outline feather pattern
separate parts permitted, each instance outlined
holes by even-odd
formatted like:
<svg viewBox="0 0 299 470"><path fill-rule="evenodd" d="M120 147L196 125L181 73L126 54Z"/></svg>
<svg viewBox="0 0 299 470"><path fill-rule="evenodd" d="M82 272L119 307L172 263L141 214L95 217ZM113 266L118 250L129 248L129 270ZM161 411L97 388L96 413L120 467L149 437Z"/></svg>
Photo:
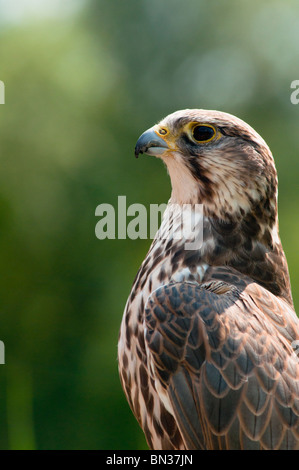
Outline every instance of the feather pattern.
<svg viewBox="0 0 299 470"><path fill-rule="evenodd" d="M153 449L259 449L297 449L299 445L299 362L293 346L299 338L299 322L293 307L288 268L278 233L276 170L270 150L261 137L247 124L233 116L215 111L183 110L172 114L141 136L136 146L136 155L151 149L150 154L159 156L167 166L172 183L172 194L160 228L138 272L126 305L120 331L118 351L120 377L126 396L134 414L145 434L149 447ZM185 249L190 236L185 231L180 239L173 236L184 224L184 204L191 204L194 218L203 229L203 244L194 250ZM215 138L208 142L196 142L191 132L198 122L215 130ZM196 204L202 204L202 215L196 213ZM163 127L163 143L158 132Z"/></svg>

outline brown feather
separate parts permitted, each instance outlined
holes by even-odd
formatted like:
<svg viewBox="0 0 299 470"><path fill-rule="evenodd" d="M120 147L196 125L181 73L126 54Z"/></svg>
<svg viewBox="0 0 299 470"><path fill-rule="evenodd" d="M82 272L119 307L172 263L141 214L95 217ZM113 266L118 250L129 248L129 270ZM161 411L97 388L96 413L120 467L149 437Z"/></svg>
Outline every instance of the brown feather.
<svg viewBox="0 0 299 470"><path fill-rule="evenodd" d="M168 169L172 183L172 194L167 211L171 211L172 204L202 204L203 244L196 250L185 250L186 239L176 240L170 237L172 229L180 228L180 211L165 218L136 277L125 310L119 338L119 368L121 381L129 403L152 449L298 449L299 442L299 362L291 343L299 339L299 321L294 311L287 263L278 233L276 168L268 146L250 126L233 116L215 111L183 110L172 114L159 123L167 133L172 150L161 155ZM188 130L195 122L214 126L217 138L207 143L196 143Z"/></svg>

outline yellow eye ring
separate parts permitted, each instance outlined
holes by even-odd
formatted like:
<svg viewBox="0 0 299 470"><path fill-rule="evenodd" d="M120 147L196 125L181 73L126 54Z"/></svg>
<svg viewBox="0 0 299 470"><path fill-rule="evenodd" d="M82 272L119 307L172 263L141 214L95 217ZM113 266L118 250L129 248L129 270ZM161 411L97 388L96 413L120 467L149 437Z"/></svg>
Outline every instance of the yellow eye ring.
<svg viewBox="0 0 299 470"><path fill-rule="evenodd" d="M158 132L161 136L162 134L163 136L168 134L168 130L165 128L160 128L158 131Z"/></svg>
<svg viewBox="0 0 299 470"><path fill-rule="evenodd" d="M202 124L196 123L192 129L192 136L195 141L201 143L205 143L209 142L215 138L216 134L216 130L213 125L207 124Z"/></svg>

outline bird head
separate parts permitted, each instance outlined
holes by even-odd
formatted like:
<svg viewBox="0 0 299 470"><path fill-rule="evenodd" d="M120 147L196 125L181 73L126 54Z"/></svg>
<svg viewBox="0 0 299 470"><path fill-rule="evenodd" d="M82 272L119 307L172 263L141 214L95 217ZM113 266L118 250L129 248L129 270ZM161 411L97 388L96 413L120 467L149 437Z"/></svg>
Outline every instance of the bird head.
<svg viewBox="0 0 299 470"><path fill-rule="evenodd" d="M277 196L277 180L276 171L271 151L265 142L257 132L242 120L228 113L196 109L192 110L187 109L171 114L143 133L138 140L135 149L136 158L141 153L153 155L162 159L166 165L171 179L172 189L171 202L178 204L202 204L206 215L228 220L235 218L242 218L253 210L261 212L268 219L266 224L274 225L276 216Z"/></svg>

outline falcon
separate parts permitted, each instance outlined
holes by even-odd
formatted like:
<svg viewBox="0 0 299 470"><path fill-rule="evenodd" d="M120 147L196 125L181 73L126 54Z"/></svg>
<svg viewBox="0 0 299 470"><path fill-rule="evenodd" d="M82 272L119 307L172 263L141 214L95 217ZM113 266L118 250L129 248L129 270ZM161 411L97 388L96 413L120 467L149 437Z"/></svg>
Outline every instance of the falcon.
<svg viewBox="0 0 299 470"><path fill-rule="evenodd" d="M229 449L251 450L294 449L299 448L299 365L296 349L299 344L299 325L293 304L287 263L278 232L277 197L277 174L270 148L255 130L238 118L224 112L203 110L182 110L171 114L141 135L136 144L135 156L144 153L161 158L166 166L171 180L172 192L158 232L137 274L125 308L120 330L118 350L119 371L122 385L131 408L145 435L149 447L156 450ZM190 248L191 232L183 229L189 218L184 213L186 207L191 208L189 217L194 223L195 230L202 231L202 242Z"/></svg>

